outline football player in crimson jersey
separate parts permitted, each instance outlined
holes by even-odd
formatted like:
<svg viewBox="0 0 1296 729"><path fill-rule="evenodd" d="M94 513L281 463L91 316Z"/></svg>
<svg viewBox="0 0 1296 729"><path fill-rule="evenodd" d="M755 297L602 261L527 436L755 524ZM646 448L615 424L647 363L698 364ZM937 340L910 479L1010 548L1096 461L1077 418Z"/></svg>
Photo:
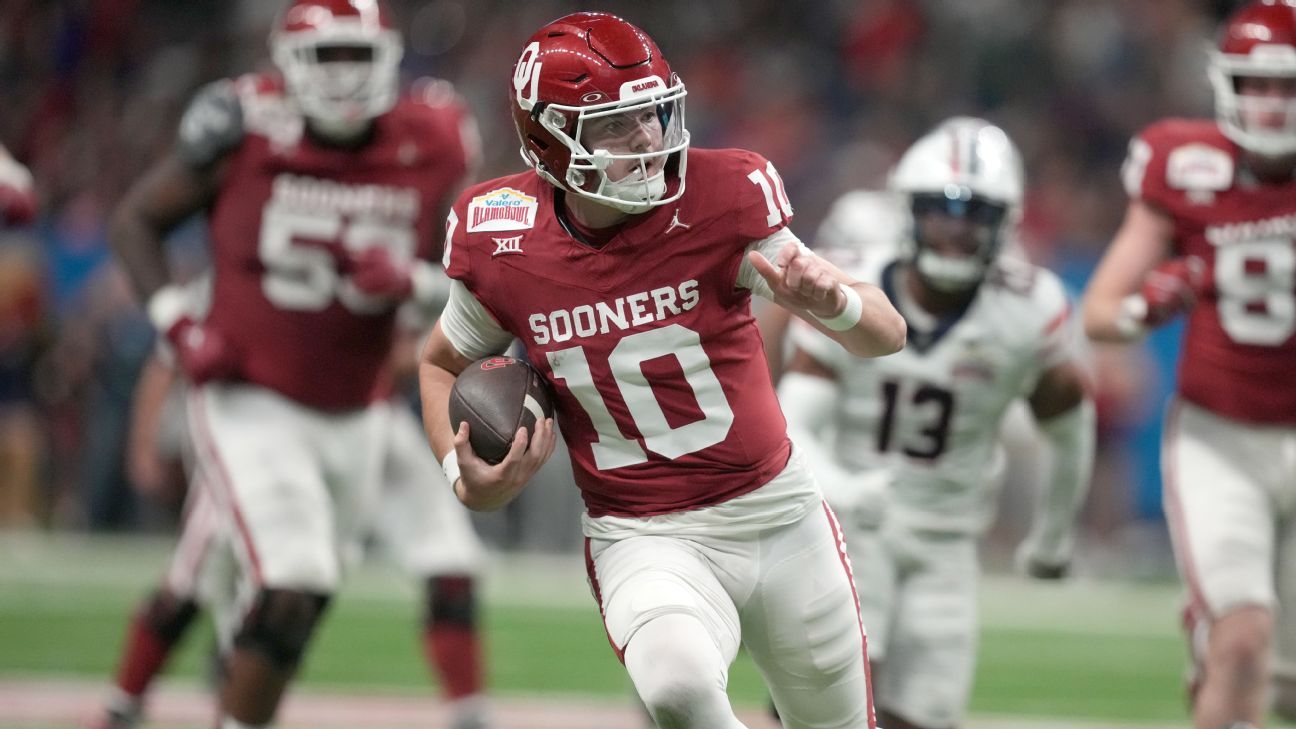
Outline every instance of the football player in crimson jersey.
<svg viewBox="0 0 1296 729"><path fill-rule="evenodd" d="M110 238L147 305L149 314L190 380L189 414L200 482L222 512L250 599L227 662L219 716L224 729L267 726L342 573L343 559L363 532L376 491L384 408L374 403L374 393L391 351L397 305L435 297L444 277L435 265L439 213L467 173L475 147L465 109L435 84L398 94L401 40L381 0L292 0L278 20L269 42L279 74L247 76L214 84L200 93L182 119L178 146L129 190L113 218ZM213 268L211 312L200 320L185 312L185 294L170 284L161 242L169 229L201 210L209 215Z"/></svg>
<svg viewBox="0 0 1296 729"><path fill-rule="evenodd" d="M883 288L909 323L909 346L895 356L873 359L852 358L824 336L798 325L793 328L794 354L778 389L794 440L812 454L813 468L847 535L869 640L879 724L890 729L941 729L962 725L972 686L977 640L978 539L993 520L1003 462L998 433L1013 402L1025 397L1053 457L1031 534L1023 543L1018 557L1026 573L1045 580L1062 577L1071 557L1074 517L1089 484L1094 444L1094 410L1085 393L1085 373L1078 326L1062 284L1050 271L1002 255L1014 234L1024 195L1021 157L1003 130L980 119L957 117L942 123L911 146L892 173L891 188L907 213L894 241L858 251L852 273Z"/></svg>
<svg viewBox="0 0 1296 729"><path fill-rule="evenodd" d="M384 448L379 504L371 526L371 538L383 553L420 582L424 597L421 639L424 655L449 701L450 729L481 729L489 725L489 709L484 694L481 648L477 633L476 582L483 550L463 507L454 497L422 435L421 428L403 395L384 401L390 415ZM219 510L206 487L195 481L185 508L182 533L160 584L137 607L128 630L112 692L103 710L89 719L90 729L130 729L142 721L146 693L200 610L210 610L216 620L220 649L227 650L237 623L233 556L221 527ZM174 363L159 350L147 364L134 394L129 450L135 487L142 493L159 498L165 456L162 441L175 435L161 431L165 407L179 380ZM390 361L395 379L407 382L413 374L420 331L404 325Z"/></svg>
<svg viewBox="0 0 1296 729"><path fill-rule="evenodd" d="M1296 641L1296 463L1285 455L1296 451L1296 371L1296 122L1296 0L1257 0L1244 5L1226 23L1209 63L1218 114L1214 121L1171 119L1152 124L1132 141L1122 175L1130 199L1125 218L1088 287L1084 303L1085 329L1093 339L1127 342L1183 313L1188 319L1175 398L1168 410L1162 452L1165 509L1188 598L1184 619L1196 665L1192 694L1196 727L1214 729L1236 722L1260 723L1266 712L1266 687L1275 637L1279 642L1279 706L1296 707L1296 655L1286 657L1281 643ZM1279 605L1291 624L1274 628Z"/></svg>
<svg viewBox="0 0 1296 729"><path fill-rule="evenodd" d="M472 453L467 425L448 422L447 397L456 375L478 357L503 352L515 336L555 390L558 416L585 503L586 566L609 640L658 726L686 729L741 728L725 693L728 666L742 643L761 667L787 728L873 727L864 636L840 532L802 457L787 436L749 305L753 292L792 309L858 356L895 353L904 344L904 322L876 287L855 282L804 248L787 227L792 210L773 164L749 151L690 149L684 118L685 88L648 35L617 16L578 12L543 26L527 41L514 69L509 91L527 172L476 185L459 197L448 218L445 264L452 281L449 303L425 346L420 374L428 436L461 500L472 509L497 509L512 500L555 448L553 420L517 432L506 460L492 467Z"/></svg>

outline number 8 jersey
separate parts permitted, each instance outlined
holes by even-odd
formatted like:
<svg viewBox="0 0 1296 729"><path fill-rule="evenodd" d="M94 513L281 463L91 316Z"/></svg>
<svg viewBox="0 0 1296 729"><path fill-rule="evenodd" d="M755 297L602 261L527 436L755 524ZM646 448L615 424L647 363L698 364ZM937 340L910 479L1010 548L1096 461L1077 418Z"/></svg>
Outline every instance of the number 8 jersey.
<svg viewBox="0 0 1296 729"><path fill-rule="evenodd" d="M784 229L792 211L774 167L756 154L744 151L691 149L688 158L685 194L676 202L633 217L600 248L576 240L556 213L561 193L531 171L481 184L463 193L448 219L446 269L490 316L479 329L513 334L523 342L528 357L555 387L558 417L589 516L651 516L718 504L762 486L785 468L792 451L750 308L751 288L764 283L744 261L748 247L766 242L767 250L795 237ZM456 327L456 295L441 322L453 346L470 359L500 348L501 341L477 343L473 335Z"/></svg>
<svg viewBox="0 0 1296 729"><path fill-rule="evenodd" d="M1174 220L1174 255L1198 257L1206 263L1210 284L1190 313L1180 364L1178 390L1184 398L1224 416L1254 423L1296 423L1296 389L1292 377L1296 353L1296 181L1262 185L1244 168L1238 147L1223 135L1214 121L1173 119L1151 125L1132 141L1123 172L1126 193L1166 213Z"/></svg>
<svg viewBox="0 0 1296 729"><path fill-rule="evenodd" d="M399 261L415 257L436 260L439 216L461 183L477 152L471 118L447 83L424 80L376 122L371 140L355 150L316 145L304 133L303 121L275 76L250 75L210 85L193 100L181 124L178 155L193 167L224 164L220 186L210 207L213 286L208 326L220 332L238 353L241 379L273 390L312 408L341 411L369 404L391 349L397 302L365 296L349 279L349 255L367 247L386 246Z"/></svg>

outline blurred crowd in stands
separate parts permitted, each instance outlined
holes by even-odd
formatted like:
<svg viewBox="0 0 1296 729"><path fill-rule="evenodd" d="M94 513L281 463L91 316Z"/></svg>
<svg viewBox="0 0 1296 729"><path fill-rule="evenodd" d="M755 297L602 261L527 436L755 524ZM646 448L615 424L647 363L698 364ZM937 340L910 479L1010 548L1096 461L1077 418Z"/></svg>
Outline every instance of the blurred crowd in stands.
<svg viewBox="0 0 1296 729"><path fill-rule="evenodd" d="M836 195L852 188L882 186L890 163L923 129L952 114L978 114L1004 126L1025 152L1030 186L1023 240L1033 260L1056 269L1077 293L1118 223L1125 204L1118 173L1128 139L1160 116L1212 114L1203 53L1218 20L1237 4L1223 0L733 0L575 3L552 0L393 0L406 40L405 75L433 75L453 81L480 119L488 177L521 169L504 85L523 31L569 11L597 8L621 14L657 38L688 86L687 123L696 146L756 149L777 163L798 213L793 226L808 241ZM132 388L153 336L106 244L105 218L127 186L174 138L178 117L193 92L207 81L266 67L266 35L279 4L266 0L10 0L0 4L0 141L34 173L42 208L35 226L0 231L0 490L12 495L0 509L0 524L91 530L170 530L182 491L160 500L136 498L124 454ZM1101 458L1086 519L1092 534L1113 536L1132 524L1159 522L1156 419L1170 383L1177 331L1156 334L1143 350L1096 351L1100 376ZM188 225L171 246L178 276L203 266L203 226Z"/></svg>

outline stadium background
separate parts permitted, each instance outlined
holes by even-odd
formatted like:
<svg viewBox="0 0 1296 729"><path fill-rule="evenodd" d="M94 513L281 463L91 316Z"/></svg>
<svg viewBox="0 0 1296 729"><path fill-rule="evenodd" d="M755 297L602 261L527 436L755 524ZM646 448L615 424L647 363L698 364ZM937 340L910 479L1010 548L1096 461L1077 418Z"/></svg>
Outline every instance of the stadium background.
<svg viewBox="0 0 1296 729"><path fill-rule="evenodd" d="M687 122L697 147L751 147L777 163L798 214L792 226L808 241L834 198L847 189L882 185L887 168L916 135L951 114L978 114L1004 126L1024 150L1030 183L1023 239L1033 260L1056 269L1078 294L1125 208L1117 173L1129 136L1160 116L1212 114L1203 53L1218 20L1239 3L1222 0L904 0L565 2L542 0L391 0L406 38L405 75L434 75L454 82L480 120L487 177L520 169L505 91L510 68L529 30L565 12L592 8L620 13L652 34L688 85ZM205 82L266 66L266 34L281 3L261 0L9 0L0 3L0 141L32 169L44 207L31 229L0 231L0 489L24 494L27 514L0 525L0 727L19 721L3 708L42 680L105 681L126 610L162 564L180 498L141 500L132 495L122 456L130 393L153 336L106 247L105 216L135 177L172 142L178 117L191 94ZM1101 411L1100 460L1085 515L1077 582L1046 590L1003 575L987 584L985 648L974 708L979 714L1171 721L1183 715L1173 572L1159 506L1156 422L1172 381L1179 332L1171 327L1140 348L1097 351ZM616 698L629 690L603 638L575 561L578 500L557 465L516 506L478 521L494 548L487 615L493 677L506 695L583 694ZM424 684L412 637L412 587L383 570L360 576L348 590L310 662L308 685L419 690ZM1003 492L1003 517L986 544L992 570L1000 573L1029 512L1029 478L1019 473ZM176 235L171 247L178 276L202 267L203 229L197 221ZM735 696L747 705L760 703L754 671L742 663L735 673ZM179 667L190 680L202 673L201 640L194 640Z"/></svg>

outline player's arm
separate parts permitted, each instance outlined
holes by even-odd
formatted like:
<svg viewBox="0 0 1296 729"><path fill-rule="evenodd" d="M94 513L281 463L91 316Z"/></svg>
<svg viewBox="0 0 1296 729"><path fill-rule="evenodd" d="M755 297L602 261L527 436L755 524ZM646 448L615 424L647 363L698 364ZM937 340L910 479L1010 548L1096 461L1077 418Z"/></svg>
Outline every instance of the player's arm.
<svg viewBox="0 0 1296 729"><path fill-rule="evenodd" d="M158 439L162 415L168 395L176 379L176 373L172 363L156 348L141 371L132 396L130 421L127 443L127 468L133 485L140 493L155 498L160 497L166 484L166 469L158 449Z"/></svg>
<svg viewBox="0 0 1296 729"><path fill-rule="evenodd" d="M880 524L885 507L886 476L881 472L854 472L839 461L829 440L841 391L839 368L849 365L850 355L832 340L795 321L791 328L791 339L796 344L777 391L788 426L788 434L798 448L804 452L826 500L841 519L861 527L872 528Z"/></svg>
<svg viewBox="0 0 1296 729"><path fill-rule="evenodd" d="M772 235L754 244L748 252L739 275L740 284L784 307L857 356L870 357L895 353L904 347L907 324L878 287L854 280L830 262L809 250L785 227Z"/></svg>
<svg viewBox="0 0 1296 729"><path fill-rule="evenodd" d="M1173 221L1165 212L1142 200L1136 199L1130 202L1122 223L1087 287L1083 301L1084 328L1090 338L1102 341L1127 341L1142 335L1146 327L1165 320L1147 321L1149 300L1140 292L1145 283L1172 251ZM1154 293L1157 303L1168 303ZM1139 312L1139 298L1143 298L1143 311Z"/></svg>
<svg viewBox="0 0 1296 729"><path fill-rule="evenodd" d="M216 198L227 164L228 154L243 142L242 112L232 82L219 82L205 87L193 100L182 119L177 144L130 188L111 216L108 238L139 294L155 327L171 344L181 367L195 385L234 374L238 360L221 335L206 329L192 316L193 293L171 282L164 247L165 237L186 219L206 208Z"/></svg>
<svg viewBox="0 0 1296 729"><path fill-rule="evenodd" d="M513 337L501 327L463 284L454 281L445 310L427 338L419 361L419 376L424 424L430 444L459 500L471 510L488 511L503 507L515 498L552 454L557 444L552 417L537 424L530 440L524 427L518 429L508 454L499 464L491 465L477 456L469 443L468 423L450 423L448 411L449 396L456 376L477 358L505 351Z"/></svg>
<svg viewBox="0 0 1296 729"><path fill-rule="evenodd" d="M1075 518L1090 485L1095 444L1095 408L1086 391L1084 371L1076 361L1068 360L1052 366L1042 374L1028 400L1041 434L1050 447L1051 459L1044 490L1037 503L1031 529L1018 551L1018 563L1034 578L1052 579L1064 576L1069 566L1074 540Z"/></svg>
<svg viewBox="0 0 1296 729"><path fill-rule="evenodd" d="M231 82L219 82L204 88L198 93L184 115L175 147L154 164L127 192L111 215L107 236L143 301L150 301L170 280L163 244L167 235L186 219L206 208L216 196L228 153L242 142L243 134L241 109Z"/></svg>

